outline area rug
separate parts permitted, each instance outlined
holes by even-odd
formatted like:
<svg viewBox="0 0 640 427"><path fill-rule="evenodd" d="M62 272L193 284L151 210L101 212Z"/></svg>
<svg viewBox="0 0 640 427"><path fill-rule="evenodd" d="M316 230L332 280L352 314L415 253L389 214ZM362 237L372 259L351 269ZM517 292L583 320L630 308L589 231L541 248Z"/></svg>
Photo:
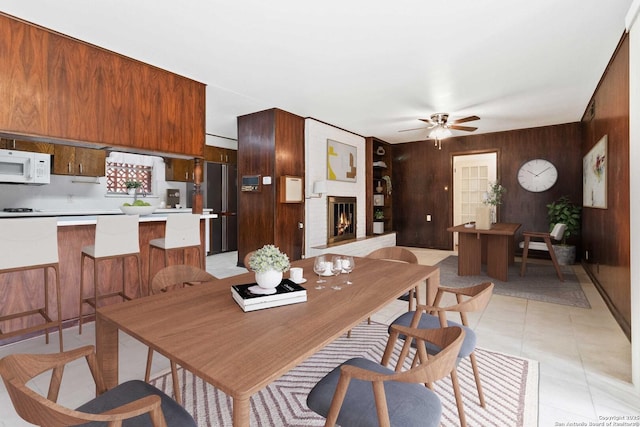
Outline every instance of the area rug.
<svg viewBox="0 0 640 427"><path fill-rule="evenodd" d="M325 420L307 408L306 399L311 388L327 373L342 362L353 357L364 357L380 362L388 338L387 325L373 323L368 326L365 322L352 330L351 338L341 337L251 398L251 426L323 426ZM538 410L538 362L482 349L476 349L486 404L486 409L479 406L474 378L468 359L461 361L458 370L468 426L517 426L532 427L537 426ZM232 426L232 400L222 392L183 369L179 369L180 381L185 408L191 413L199 426ZM442 426L459 426L459 420L450 381L446 379L435 384L435 391L440 397L443 404ZM172 392L171 376L168 372L153 379L151 383L171 396Z"/></svg>
<svg viewBox="0 0 640 427"><path fill-rule="evenodd" d="M577 278L569 266L560 266L565 280L561 282L558 278L552 264L527 263L527 269L524 277L520 276L521 263L517 262L509 267L508 277L510 281L506 282L487 276L485 266L480 276L457 276L458 256L449 256L436 265L440 268L440 283L445 286L458 287L466 286L486 281L492 281L494 285L494 293L509 296L583 308L591 308L590 304Z"/></svg>

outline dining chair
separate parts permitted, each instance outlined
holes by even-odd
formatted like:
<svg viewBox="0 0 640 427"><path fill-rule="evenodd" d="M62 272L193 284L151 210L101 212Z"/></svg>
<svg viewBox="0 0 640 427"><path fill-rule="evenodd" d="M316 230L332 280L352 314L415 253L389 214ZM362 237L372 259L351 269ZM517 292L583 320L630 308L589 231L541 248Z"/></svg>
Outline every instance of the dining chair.
<svg viewBox="0 0 640 427"><path fill-rule="evenodd" d="M111 297L120 296L124 301L133 299L126 292L126 258L133 258L136 262L138 281L138 292L142 297L142 281L139 236L139 215L103 215L97 217L94 245L82 247L81 256L80 287L79 320L79 333L82 334L83 314L83 307L85 303L97 309L100 300ZM114 290L108 293L100 293L99 274L99 263L120 258L122 265L121 269L122 277L121 290ZM93 283L94 291L92 296L84 296L84 290L85 262L88 258L93 261Z"/></svg>
<svg viewBox="0 0 640 427"><path fill-rule="evenodd" d="M520 242L519 246L523 249L522 260L520 275L524 276L526 271L526 267L528 252L530 250L548 251L556 271L558 277L560 281L564 281L563 274L558 263L556 255L551 240L561 241L567 227L566 224L556 223L551 232L543 232L523 231L524 241ZM531 241L531 239L541 239L544 241Z"/></svg>
<svg viewBox="0 0 640 427"><path fill-rule="evenodd" d="M2 219L0 223L0 275L37 270L42 273L42 282L38 279L34 282L37 276L29 274L10 276L14 284L32 290L29 294L32 306L22 307L20 312L6 313L0 317L0 322L7 320L38 315L43 318L45 322L35 325L31 324L19 329L8 332L0 330L0 339L6 338L37 331L44 330L46 343L49 344L49 330L54 327L58 329L60 351L63 351L61 299L58 247L58 233L57 218L36 218ZM50 275L54 279L53 288L55 292L56 316L54 320L50 304ZM30 287L39 285L40 282L43 286L42 297L35 297L32 292L36 291ZM3 300L4 310L12 307L10 298L5 296Z"/></svg>
<svg viewBox="0 0 640 427"><path fill-rule="evenodd" d="M366 258L388 260L408 263L413 264L418 264L418 260L415 254L408 249L396 246L390 246L377 249L367 255ZM417 285L410 290L408 295L409 311L415 310L416 303L419 302L419 286ZM370 325L370 317L368 321Z"/></svg>
<svg viewBox="0 0 640 427"><path fill-rule="evenodd" d="M439 286L433 306L423 305L418 305L415 311L404 313L392 322L389 330L393 332L393 326L402 325L422 329L436 329L447 326L458 326L463 328L465 332L464 339L458 355L459 360L469 357L474 375L480 406L485 408L485 404L475 352L477 337L474 331L468 325L467 313L484 311L489 302L495 285L489 281L467 287L456 288ZM466 427L466 419L458 382L456 369L451 372L451 378L459 416L461 427ZM455 304L447 306L440 306L445 293L455 296ZM446 312L458 312L461 319L461 324L447 319ZM439 354L440 348L427 343L426 350L428 354ZM413 340L408 340L409 345L421 347Z"/></svg>
<svg viewBox="0 0 640 427"><path fill-rule="evenodd" d="M121 425L125 427L196 427L195 421L181 406L157 388L139 380L129 380L107 391L101 372L98 366L94 346L85 346L64 352L44 354L11 354L0 360L0 373L12 403L18 415L26 421L35 425L51 427L61 427L73 425ZM75 409L70 408L57 403L65 365L85 357L96 386L96 397ZM31 380L45 373L51 373L47 395L40 394L35 387L29 387Z"/></svg>
<svg viewBox="0 0 640 427"><path fill-rule="evenodd" d="M164 256L164 267L169 266L169 251L182 250L183 264L185 263L186 250L193 249L197 251L198 266L202 269L201 236L200 224L201 219L199 214L193 214L183 213L181 214L168 214L165 226L165 237L153 239L149 241L149 268L148 277L151 281L153 262L152 263L154 250L159 250L163 252Z"/></svg>
<svg viewBox="0 0 640 427"><path fill-rule="evenodd" d="M197 267L189 265L171 265L160 270L154 277L150 286L150 294L156 294L170 291L175 289L193 285L204 282L217 281L216 277ZM172 360L170 360L171 373L175 400L182 405L182 399L177 372L177 364ZM152 348L148 348L148 353L145 374L145 381L149 383L154 352Z"/></svg>
<svg viewBox="0 0 640 427"><path fill-rule="evenodd" d="M460 327L452 327L424 330L396 325L391 327L390 336L382 360L380 364L364 358L352 358L341 364L320 380L312 389L307 398L307 406L313 411L326 418L325 426L334 426L336 423L343 426L412 426L435 427L440 425L442 406L440 399L432 390L432 383L454 372L458 355L466 332ZM394 370L387 367L395 350L399 336L410 337L418 342L417 350L411 368L404 370L409 352L409 346L404 344ZM429 356L425 350L427 342L439 347L441 351L436 356Z"/></svg>
<svg viewBox="0 0 640 427"><path fill-rule="evenodd" d="M251 251L246 254L243 259L243 265L247 270L251 271L249 264L251 256L255 253L255 249L254 251Z"/></svg>

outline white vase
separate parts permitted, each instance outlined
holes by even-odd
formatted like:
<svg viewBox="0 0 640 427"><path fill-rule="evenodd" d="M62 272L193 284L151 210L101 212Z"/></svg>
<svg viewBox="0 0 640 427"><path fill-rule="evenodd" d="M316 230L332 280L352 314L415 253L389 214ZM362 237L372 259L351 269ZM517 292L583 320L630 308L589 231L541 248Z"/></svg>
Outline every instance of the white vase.
<svg viewBox="0 0 640 427"><path fill-rule="evenodd" d="M270 270L263 273L255 272L255 280L259 287L266 289L273 289L275 293L275 288L281 283L283 276L283 272L279 272L274 270Z"/></svg>

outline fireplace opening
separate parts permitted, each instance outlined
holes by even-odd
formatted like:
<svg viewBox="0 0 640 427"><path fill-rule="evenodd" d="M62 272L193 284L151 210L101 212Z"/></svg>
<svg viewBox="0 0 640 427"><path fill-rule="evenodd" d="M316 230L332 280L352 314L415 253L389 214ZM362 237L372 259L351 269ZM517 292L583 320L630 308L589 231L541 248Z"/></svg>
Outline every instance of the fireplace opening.
<svg viewBox="0 0 640 427"><path fill-rule="evenodd" d="M327 243L330 244L346 240L354 240L356 237L356 223L357 219L356 210L356 197L350 197L328 196L328 212Z"/></svg>

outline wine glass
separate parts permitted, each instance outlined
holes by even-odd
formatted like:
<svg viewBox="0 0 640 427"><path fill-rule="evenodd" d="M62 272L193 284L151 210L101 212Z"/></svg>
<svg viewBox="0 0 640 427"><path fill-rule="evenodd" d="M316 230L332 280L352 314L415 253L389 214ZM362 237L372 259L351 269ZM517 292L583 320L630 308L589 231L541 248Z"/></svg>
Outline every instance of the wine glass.
<svg viewBox="0 0 640 427"><path fill-rule="evenodd" d="M336 276L340 274L342 271L342 258L341 256L333 255L330 264L330 270L332 274ZM338 284L332 285L332 289L337 290L341 290L341 286Z"/></svg>
<svg viewBox="0 0 640 427"><path fill-rule="evenodd" d="M354 282L349 281L349 273L354 269L355 265L354 261L352 256L343 256L342 259L342 271L347 273L347 277L345 283L345 284L350 285Z"/></svg>
<svg viewBox="0 0 640 427"><path fill-rule="evenodd" d="M322 283L326 283L326 280L322 279L321 276L326 270L326 263L327 263L325 255L320 255L315 258L313 270L318 275L317 286L314 287L317 289L324 289Z"/></svg>

